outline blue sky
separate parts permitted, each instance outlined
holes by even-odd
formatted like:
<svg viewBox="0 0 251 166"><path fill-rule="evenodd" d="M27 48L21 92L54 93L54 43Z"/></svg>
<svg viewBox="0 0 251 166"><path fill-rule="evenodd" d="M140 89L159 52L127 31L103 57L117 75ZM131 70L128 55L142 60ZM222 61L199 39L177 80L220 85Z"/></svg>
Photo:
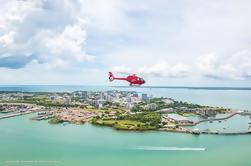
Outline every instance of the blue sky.
<svg viewBox="0 0 251 166"><path fill-rule="evenodd" d="M7 1L1 0L0 10L0 84L59 84L98 85L127 85L127 83L117 82L109 83L107 77L107 71L138 73L148 81L146 85L187 86L251 86L251 25L250 21L251 13L249 8L251 4L250 0L200 0L196 1L184 0L153 0L104 0L39 0L35 1L27 0L13 0Z"/></svg>

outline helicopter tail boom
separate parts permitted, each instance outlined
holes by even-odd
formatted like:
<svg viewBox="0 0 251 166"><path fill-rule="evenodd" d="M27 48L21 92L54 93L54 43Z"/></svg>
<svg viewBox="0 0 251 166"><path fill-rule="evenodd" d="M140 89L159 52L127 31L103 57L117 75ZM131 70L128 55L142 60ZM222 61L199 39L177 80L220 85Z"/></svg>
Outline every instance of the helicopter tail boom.
<svg viewBox="0 0 251 166"><path fill-rule="evenodd" d="M109 79L111 83L113 80L127 80L127 78L119 78L114 76L112 72L109 72Z"/></svg>

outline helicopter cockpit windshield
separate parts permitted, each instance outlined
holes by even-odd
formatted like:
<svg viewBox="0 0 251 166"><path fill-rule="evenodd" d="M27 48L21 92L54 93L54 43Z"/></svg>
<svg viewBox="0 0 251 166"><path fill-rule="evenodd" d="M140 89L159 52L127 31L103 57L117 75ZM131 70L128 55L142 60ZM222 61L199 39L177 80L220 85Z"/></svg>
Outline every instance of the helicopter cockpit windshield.
<svg viewBox="0 0 251 166"><path fill-rule="evenodd" d="M139 81L144 82L145 82L145 80L141 78L138 78Z"/></svg>

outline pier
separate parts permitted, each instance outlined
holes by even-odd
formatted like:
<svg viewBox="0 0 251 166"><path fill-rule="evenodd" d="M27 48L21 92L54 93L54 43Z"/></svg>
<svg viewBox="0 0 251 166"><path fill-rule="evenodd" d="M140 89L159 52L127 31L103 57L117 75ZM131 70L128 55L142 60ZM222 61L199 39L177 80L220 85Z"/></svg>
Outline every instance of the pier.
<svg viewBox="0 0 251 166"><path fill-rule="evenodd" d="M182 127L189 126L195 126L201 123L211 121L220 121L228 119L236 115L247 116L251 117L251 112L240 111L237 111L233 112L229 115L221 118L205 119L189 124L184 124L176 125L181 127L184 126ZM187 132L185 133L198 134L202 134L219 135L244 135L251 134L251 126L250 126L247 131L235 132L229 132L213 131L196 131L191 129Z"/></svg>
<svg viewBox="0 0 251 166"><path fill-rule="evenodd" d="M25 112L15 113L7 115L1 116L0 115L0 119L5 119L14 117L24 115L34 113L38 111L27 111Z"/></svg>
<svg viewBox="0 0 251 166"><path fill-rule="evenodd" d="M228 119L240 113L236 112L234 113L233 113L225 117L220 118L206 119L201 120L194 123L193 125L197 125L204 122L211 121L220 121Z"/></svg>
<svg viewBox="0 0 251 166"><path fill-rule="evenodd" d="M176 126L195 126L201 123L211 121L220 121L228 119L236 115L249 116L251 116L251 113L249 112L238 111L234 112L231 114L225 117L220 118L204 119L193 123L183 124L179 124Z"/></svg>
<svg viewBox="0 0 251 166"><path fill-rule="evenodd" d="M172 130L165 128L160 128L159 131L163 131L177 133L191 134L198 135L202 134L209 135L224 135L228 136L241 135L247 135L251 134L251 128L248 129L248 131L236 132L228 132L212 131L195 131L191 129L181 130Z"/></svg>

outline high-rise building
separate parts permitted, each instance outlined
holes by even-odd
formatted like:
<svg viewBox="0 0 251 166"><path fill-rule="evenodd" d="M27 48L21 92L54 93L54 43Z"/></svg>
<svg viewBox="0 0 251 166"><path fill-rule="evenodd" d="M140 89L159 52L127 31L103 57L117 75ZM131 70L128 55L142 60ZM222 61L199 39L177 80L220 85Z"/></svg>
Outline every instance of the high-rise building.
<svg viewBox="0 0 251 166"><path fill-rule="evenodd" d="M148 98L147 94L143 93L141 96L142 101L146 102L146 100L147 102L149 98Z"/></svg>

